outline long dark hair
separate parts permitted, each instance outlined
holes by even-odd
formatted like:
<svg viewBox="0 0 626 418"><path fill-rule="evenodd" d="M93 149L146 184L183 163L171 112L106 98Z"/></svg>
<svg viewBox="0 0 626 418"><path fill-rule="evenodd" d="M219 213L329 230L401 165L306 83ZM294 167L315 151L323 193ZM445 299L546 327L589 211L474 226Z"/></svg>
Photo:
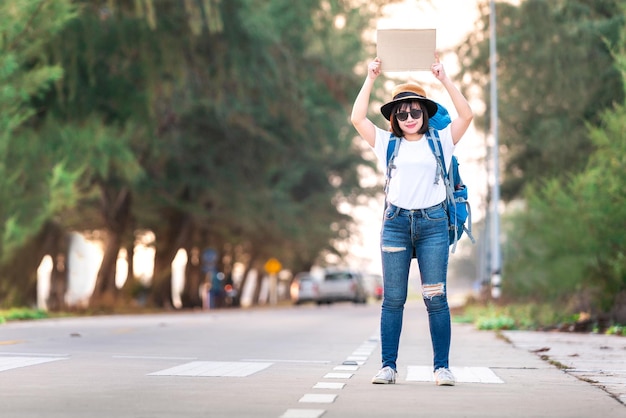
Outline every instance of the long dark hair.
<svg viewBox="0 0 626 418"><path fill-rule="evenodd" d="M403 132L400 127L395 115L400 109L403 105L407 104L411 105L417 103L422 111L423 124L417 133L424 134L428 131L429 119L426 107L422 105L421 101L417 100L413 101L407 101L401 102L395 105L392 109L390 117L391 129L393 133L397 138L401 138L403 136Z"/></svg>

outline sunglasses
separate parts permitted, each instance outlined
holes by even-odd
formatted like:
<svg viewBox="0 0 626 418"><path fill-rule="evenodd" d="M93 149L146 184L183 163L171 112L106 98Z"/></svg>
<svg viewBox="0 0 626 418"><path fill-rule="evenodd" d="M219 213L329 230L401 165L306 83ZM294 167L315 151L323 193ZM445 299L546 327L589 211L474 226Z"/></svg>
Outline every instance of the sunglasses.
<svg viewBox="0 0 626 418"><path fill-rule="evenodd" d="M404 111L395 113L395 115L396 119L403 122L407 120L408 118L409 113L413 119L418 119L422 116L422 112L423 113L421 109L410 109L410 112Z"/></svg>

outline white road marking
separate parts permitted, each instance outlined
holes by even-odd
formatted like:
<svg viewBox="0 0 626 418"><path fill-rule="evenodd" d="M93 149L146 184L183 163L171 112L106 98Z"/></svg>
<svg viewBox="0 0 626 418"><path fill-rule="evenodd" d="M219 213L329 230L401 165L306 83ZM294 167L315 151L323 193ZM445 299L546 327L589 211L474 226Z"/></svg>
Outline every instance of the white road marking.
<svg viewBox="0 0 626 418"><path fill-rule="evenodd" d="M275 359L243 359L240 361L249 362L260 362L283 363L301 363L322 364L328 364L331 362L327 360L303 360Z"/></svg>
<svg viewBox="0 0 626 418"><path fill-rule="evenodd" d="M236 362L194 361L171 368L148 374L151 376L186 376L209 377L245 377L270 367L272 363Z"/></svg>
<svg viewBox="0 0 626 418"><path fill-rule="evenodd" d="M300 398L299 402L304 403L333 403L338 396L335 394L306 394Z"/></svg>
<svg viewBox="0 0 626 418"><path fill-rule="evenodd" d="M288 409L284 414L279 417L282 418L318 418L322 416L325 412L325 410L319 409Z"/></svg>
<svg viewBox="0 0 626 418"><path fill-rule="evenodd" d="M348 365L341 365L333 368L333 370L338 371L356 371L360 368L358 366Z"/></svg>
<svg viewBox="0 0 626 418"><path fill-rule="evenodd" d="M196 357L171 357L149 356L130 356L120 355L116 355L112 357L114 358L121 359L137 359L158 360L195 360L198 358Z"/></svg>
<svg viewBox="0 0 626 418"><path fill-rule="evenodd" d="M32 353L10 352L2 352L1 354L0 352L0 357L4 357L7 356L11 357L15 356L22 357L69 357L70 355L65 353L59 354L36 353Z"/></svg>
<svg viewBox="0 0 626 418"><path fill-rule="evenodd" d="M327 373L324 377L324 378L333 379L350 379L353 375L353 373Z"/></svg>
<svg viewBox="0 0 626 418"><path fill-rule="evenodd" d="M378 337L372 337L360 346L340 365L334 367L333 370L338 371L357 371L365 362L378 345ZM319 418L327 411L318 409L289 409L279 418ZM298 401L302 403L332 403L337 399L338 395L334 394L306 394ZM329 382L317 382L312 389L324 389L339 390L343 389L346 385L345 383ZM355 373L330 372L326 374L323 378L332 379L350 379Z"/></svg>
<svg viewBox="0 0 626 418"><path fill-rule="evenodd" d="M58 358L48 357L2 357L0 360L0 372L12 369L30 366L40 364L51 362L59 360L64 360L67 358L56 357Z"/></svg>
<svg viewBox="0 0 626 418"><path fill-rule="evenodd" d="M457 382L462 383L491 383L500 384L504 383L492 370L486 367L450 367L451 372L454 374ZM406 381L434 382L434 377L432 367L428 366L408 366Z"/></svg>
<svg viewBox="0 0 626 418"><path fill-rule="evenodd" d="M348 356L346 359L346 360L351 361L361 362L365 362L368 358L368 356Z"/></svg>
<svg viewBox="0 0 626 418"><path fill-rule="evenodd" d="M344 388L346 384L345 383L329 382L318 382L312 387L315 389L338 389L340 390Z"/></svg>

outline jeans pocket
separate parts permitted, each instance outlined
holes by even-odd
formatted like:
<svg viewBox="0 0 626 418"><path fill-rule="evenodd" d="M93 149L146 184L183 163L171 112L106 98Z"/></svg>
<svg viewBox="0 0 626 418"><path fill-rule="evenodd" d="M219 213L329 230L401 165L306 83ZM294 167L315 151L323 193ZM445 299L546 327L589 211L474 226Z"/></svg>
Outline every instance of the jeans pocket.
<svg viewBox="0 0 626 418"><path fill-rule="evenodd" d="M432 221L447 221L448 217L446 212L444 208L443 207L439 207L439 208L427 211L425 211L425 218Z"/></svg>
<svg viewBox="0 0 626 418"><path fill-rule="evenodd" d="M400 210L400 208L395 206L396 205L389 204L386 208L384 214L384 219L387 220L392 220L396 218Z"/></svg>

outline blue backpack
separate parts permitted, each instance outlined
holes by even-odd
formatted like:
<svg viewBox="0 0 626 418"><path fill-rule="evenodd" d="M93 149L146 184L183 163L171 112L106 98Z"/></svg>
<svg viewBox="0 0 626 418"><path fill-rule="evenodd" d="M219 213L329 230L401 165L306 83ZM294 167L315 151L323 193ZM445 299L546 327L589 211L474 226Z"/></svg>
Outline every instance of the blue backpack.
<svg viewBox="0 0 626 418"><path fill-rule="evenodd" d="M441 142L437 131L446 127L451 121L448 111L439 104L437 113L429 119L429 129L426 135L431 149L438 163L435 184L438 184L439 178L443 178L446 186L446 206L448 215L449 233L449 241L454 254L457 242L465 231L473 244L475 240L471 232L471 210L468 200L468 191L459 174L457 158L453 154L449 170L446 170ZM385 193L387 192L388 183L391 176L391 171L394 167L393 161L397 155L400 141L392 133L387 150L387 163Z"/></svg>

